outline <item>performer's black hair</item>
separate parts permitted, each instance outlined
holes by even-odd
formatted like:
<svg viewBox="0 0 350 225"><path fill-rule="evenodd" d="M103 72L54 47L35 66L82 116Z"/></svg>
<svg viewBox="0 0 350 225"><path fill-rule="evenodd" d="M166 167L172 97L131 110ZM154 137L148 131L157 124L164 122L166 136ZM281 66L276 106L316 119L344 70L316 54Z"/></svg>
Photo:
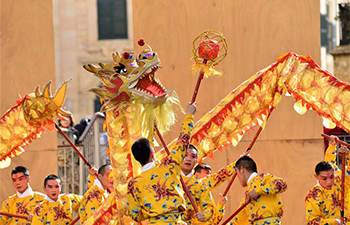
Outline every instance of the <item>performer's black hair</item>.
<svg viewBox="0 0 350 225"><path fill-rule="evenodd" d="M20 166L18 166L14 168L13 169L11 173L11 177L14 173L15 174L22 172L26 177L29 177L30 176L29 171L26 167Z"/></svg>
<svg viewBox="0 0 350 225"><path fill-rule="evenodd" d="M104 175L106 168L107 167L111 165L109 164L105 164L101 166L98 170L98 174Z"/></svg>
<svg viewBox="0 0 350 225"><path fill-rule="evenodd" d="M139 138L141 139L136 140L132 146L132 152L134 157L141 165L145 165L148 161L149 160L152 149L152 148L148 139L144 138Z"/></svg>
<svg viewBox="0 0 350 225"><path fill-rule="evenodd" d="M315 169L316 176L317 175L321 174L319 173L323 171L335 170L332 164L328 162L324 161L319 162L316 166Z"/></svg>
<svg viewBox="0 0 350 225"><path fill-rule="evenodd" d="M61 179L57 176L53 174L51 174L47 176L44 180L44 187L46 187L47 182L50 180L58 180L61 186L62 184Z"/></svg>
<svg viewBox="0 0 350 225"><path fill-rule="evenodd" d="M195 171L195 173L199 173L202 172L200 171L204 169L206 170L210 170L211 172L211 168L208 164L204 163L200 163L202 164L198 163L194 169Z"/></svg>
<svg viewBox="0 0 350 225"><path fill-rule="evenodd" d="M248 156L244 156L237 160L237 161L235 165L236 168L239 169L242 167L246 169L247 171L252 172L257 172L257 168L256 164L253 159Z"/></svg>

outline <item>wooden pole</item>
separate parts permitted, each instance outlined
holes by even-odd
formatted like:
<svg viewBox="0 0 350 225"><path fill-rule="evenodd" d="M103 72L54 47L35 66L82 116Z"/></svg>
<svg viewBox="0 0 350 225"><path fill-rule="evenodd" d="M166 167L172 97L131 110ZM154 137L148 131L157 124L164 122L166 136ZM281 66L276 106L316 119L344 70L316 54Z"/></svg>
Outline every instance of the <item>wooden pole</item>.
<svg viewBox="0 0 350 225"><path fill-rule="evenodd" d="M180 181L182 185L183 189L185 193L189 199L196 213L198 212L198 209L188 189L188 188L185 183L181 175L180 176ZM156 125L155 126L155 130L164 148L168 155L170 154L170 152L161 134Z"/></svg>
<svg viewBox="0 0 350 225"><path fill-rule="evenodd" d="M78 220L79 222L80 217L79 215L77 218L72 221L69 225L74 225Z"/></svg>
<svg viewBox="0 0 350 225"><path fill-rule="evenodd" d="M245 203L238 208L235 212L222 223L222 225L224 225L228 223L233 218L248 205L251 201L251 199Z"/></svg>
<svg viewBox="0 0 350 225"><path fill-rule="evenodd" d="M345 170L346 158L346 154L344 153L342 153L342 169L341 186L341 224L345 225L346 224L345 217Z"/></svg>
<svg viewBox="0 0 350 225"><path fill-rule="evenodd" d="M14 214L10 213L0 212L0 215L11 217L19 218L24 219L26 219L27 221L28 217L29 216L24 215Z"/></svg>
<svg viewBox="0 0 350 225"><path fill-rule="evenodd" d="M339 140L336 139L335 141L340 144L346 146L350 148L350 144L346 143L346 142ZM329 139L330 139L330 136L323 133L320 135L326 138Z"/></svg>
<svg viewBox="0 0 350 225"><path fill-rule="evenodd" d="M204 77L204 72L202 71L200 71L200 74L197 80L196 86L193 94L192 99L190 104L193 104L195 102L198 92L201 82ZM207 61L207 59L203 59L203 64L206 65Z"/></svg>

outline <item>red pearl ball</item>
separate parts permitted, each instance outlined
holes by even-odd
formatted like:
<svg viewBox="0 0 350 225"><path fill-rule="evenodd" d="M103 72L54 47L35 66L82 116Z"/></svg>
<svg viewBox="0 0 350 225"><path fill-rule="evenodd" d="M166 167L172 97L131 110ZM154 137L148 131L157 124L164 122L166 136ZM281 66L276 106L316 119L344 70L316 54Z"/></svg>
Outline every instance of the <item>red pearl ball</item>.
<svg viewBox="0 0 350 225"><path fill-rule="evenodd" d="M217 41L215 40L208 39L203 41L199 44L198 53L199 57L204 58L202 59L212 60L216 58L217 58L220 48L220 47Z"/></svg>

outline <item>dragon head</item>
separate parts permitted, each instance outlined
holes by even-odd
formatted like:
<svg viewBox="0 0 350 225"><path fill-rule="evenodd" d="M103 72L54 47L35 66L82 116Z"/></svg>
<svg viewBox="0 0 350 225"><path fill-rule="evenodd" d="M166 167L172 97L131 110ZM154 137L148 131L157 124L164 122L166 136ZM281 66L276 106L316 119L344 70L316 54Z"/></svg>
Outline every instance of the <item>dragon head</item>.
<svg viewBox="0 0 350 225"><path fill-rule="evenodd" d="M101 111L107 111L115 109L121 105L135 101L139 101L143 104L162 104L167 98L169 93L159 81L155 78L155 74L159 67L160 61L156 52L153 52L152 49L143 50L136 58L134 52L124 52L122 56L118 53L113 54L114 63L109 64L99 63L99 67L89 64L84 66L85 69L95 74L100 79L102 83L101 87L89 89L105 101Z"/></svg>

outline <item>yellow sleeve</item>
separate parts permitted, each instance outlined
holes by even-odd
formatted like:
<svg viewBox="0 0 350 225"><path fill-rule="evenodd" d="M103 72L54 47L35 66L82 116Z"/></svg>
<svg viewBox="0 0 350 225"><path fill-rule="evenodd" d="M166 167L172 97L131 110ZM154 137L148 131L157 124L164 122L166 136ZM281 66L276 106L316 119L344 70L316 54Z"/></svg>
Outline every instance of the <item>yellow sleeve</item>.
<svg viewBox="0 0 350 225"><path fill-rule="evenodd" d="M133 184L132 180L131 180L128 185L127 200L127 214L134 220L138 222L144 221L144 220L148 219L148 216L147 215L143 213L143 210L141 206L137 200L139 197L137 196L137 192L131 191L138 188L136 187L130 187L135 184Z"/></svg>
<svg viewBox="0 0 350 225"><path fill-rule="evenodd" d="M224 182L230 178L236 171L235 165L236 161L234 161L234 162L225 167L221 169L217 172L210 175L205 178L201 179L207 184L209 190L211 191Z"/></svg>
<svg viewBox="0 0 350 225"><path fill-rule="evenodd" d="M260 195L267 194L277 194L282 193L287 190L287 182L282 179L270 174L265 174L261 183L261 185L255 188L256 193Z"/></svg>
<svg viewBox="0 0 350 225"><path fill-rule="evenodd" d="M9 203L11 199L7 198L9 199L7 199L2 203L1 212L10 213L10 205ZM7 224L7 223L9 219L7 216L0 215L0 224Z"/></svg>
<svg viewBox="0 0 350 225"><path fill-rule="evenodd" d="M214 212L215 207L213 199L209 190L204 183L202 186L203 187L201 191L202 191L202 193L200 199L200 208L199 210L203 212L205 217L205 222L208 221L213 218Z"/></svg>
<svg viewBox="0 0 350 225"><path fill-rule="evenodd" d="M72 210L74 211L79 209L81 201L83 197L83 196L75 194L69 194L68 197L69 195L69 199L71 202L72 206Z"/></svg>
<svg viewBox="0 0 350 225"><path fill-rule="evenodd" d="M313 224L322 225L335 225L335 218L329 219L323 219L324 215L323 214L323 210L322 205L324 205L325 204L320 204L321 198L320 194L320 190L314 188L309 191L309 193L305 199L306 211L306 220L308 225L315 225Z"/></svg>
<svg viewBox="0 0 350 225"><path fill-rule="evenodd" d="M179 136L176 142L174 149L172 149L170 153L169 158L171 158L175 161L180 165L182 164L187 146L188 146L190 138L190 134L193 128L193 118L194 116L190 114L187 114L182 124L182 128Z"/></svg>

